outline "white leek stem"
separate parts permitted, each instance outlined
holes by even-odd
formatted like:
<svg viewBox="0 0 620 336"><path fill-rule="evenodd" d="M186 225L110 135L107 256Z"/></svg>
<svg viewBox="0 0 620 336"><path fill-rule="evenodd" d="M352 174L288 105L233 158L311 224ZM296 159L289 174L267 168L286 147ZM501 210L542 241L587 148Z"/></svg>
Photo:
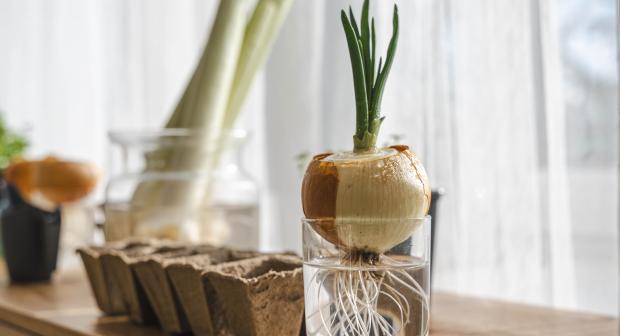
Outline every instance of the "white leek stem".
<svg viewBox="0 0 620 336"><path fill-rule="evenodd" d="M202 146L191 146L178 150L151 153L151 155L165 155L165 171L208 171L213 159L214 145L219 136L235 75L237 65L245 32L249 1L245 0L226 1L221 0L208 42L188 87L167 126L200 129L200 134ZM191 213L201 204L206 187L204 184L191 181L179 183L161 181L140 184L132 200L133 204L150 210L160 206L179 206L178 212L186 211ZM145 218L140 218L138 223L146 221L149 226L151 221L156 221L157 213L144 212Z"/></svg>
<svg viewBox="0 0 620 336"><path fill-rule="evenodd" d="M260 0L257 5L251 18L247 26L242 49L240 55L234 82L228 102L226 114L223 125L224 129L228 129L232 128L241 110L254 78L265 62L282 24L288 13L293 0Z"/></svg>
<svg viewBox="0 0 620 336"><path fill-rule="evenodd" d="M246 26L248 0L221 0L208 43L187 88L166 125L167 128L189 128L199 130L199 141L202 145L183 148L160 149L148 154L146 171L179 172L183 171L200 172L204 175L202 180L182 182L164 181L142 182L135 191L131 204L144 210L138 219L138 225L156 225L158 214L154 212L161 206L176 207L181 217L184 211L188 217L208 201L209 174L215 167L221 152L221 132L232 128L240 112L253 80L265 62L293 0L259 0L252 16ZM164 166L154 169L149 162L165 162ZM167 223L179 225L184 223Z"/></svg>

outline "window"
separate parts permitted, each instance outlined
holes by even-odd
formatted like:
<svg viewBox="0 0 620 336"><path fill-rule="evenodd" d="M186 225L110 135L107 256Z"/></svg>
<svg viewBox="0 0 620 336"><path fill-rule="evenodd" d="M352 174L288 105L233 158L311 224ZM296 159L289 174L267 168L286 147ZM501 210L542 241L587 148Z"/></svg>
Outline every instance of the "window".
<svg viewBox="0 0 620 336"><path fill-rule="evenodd" d="M618 293L617 246L618 181L617 176L618 149L616 4L613 0L523 1L400 0L401 38L394 68L385 94L383 142L396 138L411 145L424 162L434 186L445 188L437 221L437 253L434 262L436 288L472 294L616 314ZM90 160L108 168L108 130L160 127L174 104L197 57L211 23L215 1L105 1L25 2L13 0L0 3L0 107L11 126L29 128L32 156L53 153ZM338 15L340 9L355 1L296 1L265 70L257 81L240 124L255 134L247 156L253 160L252 171L262 186L262 242L266 249L298 249L301 245L299 188L302 174L295 159L299 153L351 147L354 101L348 57ZM389 22L392 4L382 1L370 2L378 22ZM391 27L380 25L377 33L388 35Z"/></svg>

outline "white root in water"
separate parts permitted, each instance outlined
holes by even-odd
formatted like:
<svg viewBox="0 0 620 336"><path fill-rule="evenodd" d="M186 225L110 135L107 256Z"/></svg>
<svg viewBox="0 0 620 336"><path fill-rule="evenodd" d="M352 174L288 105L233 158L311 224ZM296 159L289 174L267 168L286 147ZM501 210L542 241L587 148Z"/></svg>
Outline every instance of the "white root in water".
<svg viewBox="0 0 620 336"><path fill-rule="evenodd" d="M421 326L412 326L421 329L423 335L428 335L429 316L429 308L428 295L416 280L404 270L329 270L323 269L315 273L309 284L318 288L316 301L320 304L316 311L309 315L309 320L319 318L322 326L316 330L308 330L309 335L322 335L326 333L330 335L380 335L391 336L410 328L410 318L412 308L407 298L409 294L421 303ZM380 300L391 302L396 309L395 316L393 311L381 311L379 305ZM321 304L321 299L326 293L329 300Z"/></svg>

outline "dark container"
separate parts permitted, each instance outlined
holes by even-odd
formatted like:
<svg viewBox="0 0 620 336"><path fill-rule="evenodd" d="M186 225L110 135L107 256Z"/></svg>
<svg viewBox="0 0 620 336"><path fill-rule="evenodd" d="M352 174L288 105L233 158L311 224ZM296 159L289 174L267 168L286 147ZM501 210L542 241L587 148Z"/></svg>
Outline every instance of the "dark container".
<svg viewBox="0 0 620 336"><path fill-rule="evenodd" d="M438 217L438 212L439 202L445 191L441 188L432 191L431 206L429 210L429 214L431 217L432 222L431 225L431 280L433 276L433 261L435 256L437 239L436 238L437 233L436 228L439 222Z"/></svg>
<svg viewBox="0 0 620 336"><path fill-rule="evenodd" d="M439 202L444 192L442 188L432 190L431 197L431 203L430 208L428 213L431 217L431 249L430 253L431 267L431 280L433 276L433 258L435 257L436 247L436 228L439 222L438 219L438 212ZM408 254L411 244L411 240L406 240L393 248L390 252L395 253ZM431 287L432 290L432 284Z"/></svg>
<svg viewBox="0 0 620 336"><path fill-rule="evenodd" d="M44 211L25 202L14 187L2 183L2 197L7 201L1 214L2 240L6 263L11 283L21 283L41 281L48 281L56 268L60 235L60 224L61 218L59 209L53 212Z"/></svg>

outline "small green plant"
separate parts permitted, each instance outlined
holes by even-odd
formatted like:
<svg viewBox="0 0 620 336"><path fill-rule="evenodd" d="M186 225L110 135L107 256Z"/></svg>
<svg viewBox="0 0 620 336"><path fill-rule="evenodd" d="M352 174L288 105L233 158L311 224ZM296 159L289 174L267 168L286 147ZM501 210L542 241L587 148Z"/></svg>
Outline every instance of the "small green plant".
<svg viewBox="0 0 620 336"><path fill-rule="evenodd" d="M385 59L380 56L377 69L376 67L376 38L374 18L369 19L369 2L365 0L363 5L361 19L359 28L351 7L349 7L349 17L343 9L341 13L341 19L348 45L352 68L356 102L356 132L354 136L354 147L356 151L365 151L375 147L380 127L384 119L380 114L381 108L381 103L386 82L391 69L397 47L399 32L399 24L398 7L394 4L393 20L393 31Z"/></svg>
<svg viewBox="0 0 620 336"><path fill-rule="evenodd" d="M0 171L5 169L10 163L14 159L19 156L24 152L28 145L27 140L21 135L14 132L7 127L5 123L4 119L0 114Z"/></svg>

